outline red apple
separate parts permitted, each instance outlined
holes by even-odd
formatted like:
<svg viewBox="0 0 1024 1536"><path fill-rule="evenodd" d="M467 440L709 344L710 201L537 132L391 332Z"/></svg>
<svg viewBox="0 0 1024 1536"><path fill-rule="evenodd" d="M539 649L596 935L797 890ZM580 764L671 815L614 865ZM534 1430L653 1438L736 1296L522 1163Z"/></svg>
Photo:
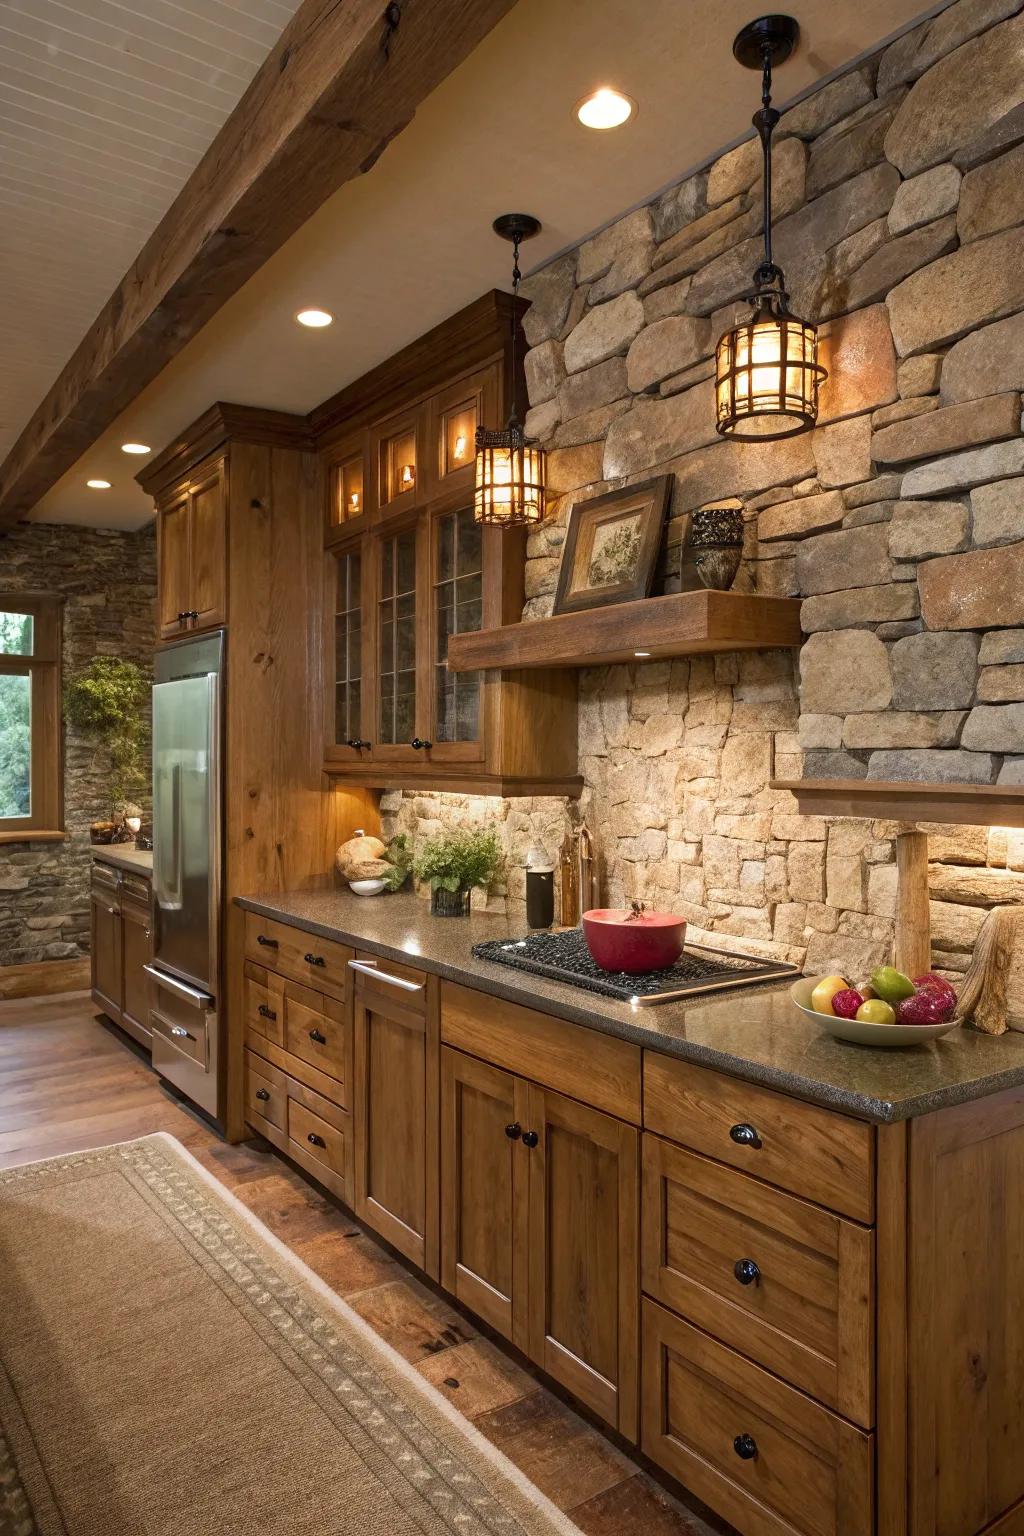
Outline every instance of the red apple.
<svg viewBox="0 0 1024 1536"><path fill-rule="evenodd" d="M896 1006L897 1022L903 1025L934 1025L946 1022L949 1016L948 999L936 989L923 989L911 997L903 1000Z"/></svg>
<svg viewBox="0 0 1024 1536"><path fill-rule="evenodd" d="M831 1000L834 1015L843 1018L851 1019L855 1017L864 1000L862 993L852 988L846 988L834 994Z"/></svg>
<svg viewBox="0 0 1024 1536"><path fill-rule="evenodd" d="M929 972L914 979L914 985L919 988L936 988L948 993L955 1002L957 995L955 988L947 979L935 973Z"/></svg>

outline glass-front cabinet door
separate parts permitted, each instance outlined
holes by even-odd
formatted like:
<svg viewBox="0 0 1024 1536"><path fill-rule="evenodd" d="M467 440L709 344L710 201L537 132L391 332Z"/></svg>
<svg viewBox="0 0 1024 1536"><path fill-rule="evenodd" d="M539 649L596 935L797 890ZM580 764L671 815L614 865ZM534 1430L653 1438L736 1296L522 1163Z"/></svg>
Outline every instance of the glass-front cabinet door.
<svg viewBox="0 0 1024 1536"><path fill-rule="evenodd" d="M369 744L363 740L363 701L362 672L363 646L363 558L361 546L357 546L341 553L335 561L334 655L333 740L337 747L348 749L346 756L357 758Z"/></svg>
<svg viewBox="0 0 1024 1536"><path fill-rule="evenodd" d="M420 730L425 723L420 705L418 628L422 612L418 581L418 549L423 538L417 521L395 530L380 530L373 537L376 554L376 729L374 737L374 755L385 758L414 757L424 750Z"/></svg>
<svg viewBox="0 0 1024 1536"><path fill-rule="evenodd" d="M482 528L475 520L471 506L434 514L431 520L431 589L429 594L431 618L431 692L430 707L432 755L435 760L468 760L480 756L481 744L482 677L479 672L449 672L446 665L449 639L455 635L482 628L483 583Z"/></svg>

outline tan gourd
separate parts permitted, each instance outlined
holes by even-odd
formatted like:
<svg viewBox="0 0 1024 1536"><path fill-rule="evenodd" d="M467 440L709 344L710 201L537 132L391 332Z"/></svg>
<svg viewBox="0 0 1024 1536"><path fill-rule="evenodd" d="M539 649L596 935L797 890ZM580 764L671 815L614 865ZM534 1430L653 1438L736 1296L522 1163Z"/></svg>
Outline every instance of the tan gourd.
<svg viewBox="0 0 1024 1536"><path fill-rule="evenodd" d="M379 838L358 831L337 849L335 863L338 872L345 880L378 878L386 874L391 867L384 858L386 846Z"/></svg>

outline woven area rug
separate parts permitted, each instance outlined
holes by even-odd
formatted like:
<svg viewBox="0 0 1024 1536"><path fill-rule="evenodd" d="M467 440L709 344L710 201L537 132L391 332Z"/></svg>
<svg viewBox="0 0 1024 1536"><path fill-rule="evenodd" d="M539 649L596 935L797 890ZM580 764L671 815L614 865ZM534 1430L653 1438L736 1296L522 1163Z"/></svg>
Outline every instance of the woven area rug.
<svg viewBox="0 0 1024 1536"><path fill-rule="evenodd" d="M0 1171L0 1536L464 1536L579 1536L577 1529L170 1136L158 1136Z"/></svg>

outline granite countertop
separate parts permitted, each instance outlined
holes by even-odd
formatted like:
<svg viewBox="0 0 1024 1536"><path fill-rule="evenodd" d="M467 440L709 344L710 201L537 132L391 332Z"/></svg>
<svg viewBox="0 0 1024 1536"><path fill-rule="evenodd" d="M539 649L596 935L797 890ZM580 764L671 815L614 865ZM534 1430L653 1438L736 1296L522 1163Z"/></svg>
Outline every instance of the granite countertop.
<svg viewBox="0 0 1024 1536"><path fill-rule="evenodd" d="M880 1123L896 1122L1024 1083L1024 1034L1012 1032L997 1038L958 1028L942 1039L909 1049L874 1049L833 1040L797 1011L789 997L789 983L768 983L681 1002L638 1008L472 956L472 945L491 939L522 936L526 922L483 913L461 918L432 918L427 901L407 894L367 898L332 890L237 898L243 908L397 960L412 961L439 976L690 1061Z"/></svg>
<svg viewBox="0 0 1024 1536"><path fill-rule="evenodd" d="M95 845L92 850L94 859L100 862L107 863L128 871L150 876L153 869L153 851L136 849L132 844Z"/></svg>

